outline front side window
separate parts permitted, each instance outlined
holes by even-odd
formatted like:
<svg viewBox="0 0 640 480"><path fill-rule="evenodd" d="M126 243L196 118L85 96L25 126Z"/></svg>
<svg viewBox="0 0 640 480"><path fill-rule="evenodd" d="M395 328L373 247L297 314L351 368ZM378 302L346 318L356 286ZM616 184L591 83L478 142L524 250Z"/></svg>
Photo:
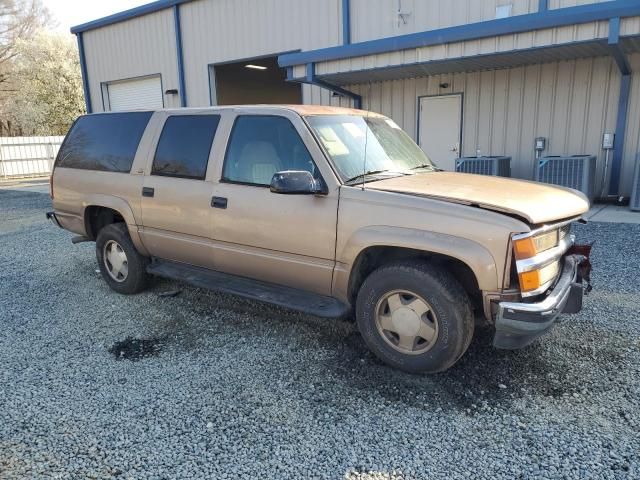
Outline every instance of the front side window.
<svg viewBox="0 0 640 480"><path fill-rule="evenodd" d="M268 186L276 172L288 170L308 171L316 178L320 177L310 154L292 123L287 118L276 116L262 116L244 115L237 118L234 125L226 154L223 172L223 181L233 182L263 186Z"/></svg>
<svg viewBox="0 0 640 480"><path fill-rule="evenodd" d="M155 154L151 174L156 175L195 179L205 179L210 150L220 119L220 115L176 115L168 118L165 122Z"/></svg>
<svg viewBox="0 0 640 480"><path fill-rule="evenodd" d="M153 112L131 112L129 113L115 113L88 115L80 117L71 128L58 154L56 162L57 167L125 173L130 171L139 143Z"/></svg>
<svg viewBox="0 0 640 480"><path fill-rule="evenodd" d="M351 115L322 115L305 117L344 182L363 177L363 173L369 172L373 175L399 175L416 173L419 169L435 169L436 167L426 155L405 132L390 119L382 117L366 117Z"/></svg>

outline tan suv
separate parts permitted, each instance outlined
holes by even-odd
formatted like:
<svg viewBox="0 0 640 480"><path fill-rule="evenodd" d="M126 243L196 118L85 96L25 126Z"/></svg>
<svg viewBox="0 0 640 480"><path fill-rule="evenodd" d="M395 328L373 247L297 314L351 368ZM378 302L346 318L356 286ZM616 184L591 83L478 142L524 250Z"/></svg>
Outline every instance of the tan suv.
<svg viewBox="0 0 640 480"><path fill-rule="evenodd" d="M438 372L450 367L465 353L474 333L474 313L496 326L494 345L499 348L521 348L549 329L561 312L572 313L582 308L583 278L589 280L588 247L576 247L569 228L590 207L586 198L576 191L530 182L441 171L393 121L381 115L355 110L313 106L246 106L95 114L80 117L71 128L58 155L50 182L54 211L46 214L55 224L79 235L72 242L95 240L99 269L112 290L129 295L145 289L150 273L326 317L336 317L354 313L361 334L372 352L390 365L411 372Z"/></svg>

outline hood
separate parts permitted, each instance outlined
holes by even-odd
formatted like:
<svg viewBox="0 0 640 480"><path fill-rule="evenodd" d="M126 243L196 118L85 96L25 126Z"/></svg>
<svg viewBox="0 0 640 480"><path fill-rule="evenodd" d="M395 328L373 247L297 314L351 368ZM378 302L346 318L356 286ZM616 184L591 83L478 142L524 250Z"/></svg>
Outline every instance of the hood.
<svg viewBox="0 0 640 480"><path fill-rule="evenodd" d="M477 206L486 209L515 215L525 219L533 225L582 215L589 210L589 202L586 196L579 191L547 184L490 176L449 172L428 172L414 175L392 178L368 183L365 188L376 190L409 194L434 198Z"/></svg>

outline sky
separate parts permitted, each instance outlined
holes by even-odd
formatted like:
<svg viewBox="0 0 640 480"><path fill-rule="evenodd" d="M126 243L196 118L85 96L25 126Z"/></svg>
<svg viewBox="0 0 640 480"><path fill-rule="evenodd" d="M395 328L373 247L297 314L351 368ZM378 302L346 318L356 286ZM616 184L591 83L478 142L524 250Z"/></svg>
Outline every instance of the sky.
<svg viewBox="0 0 640 480"><path fill-rule="evenodd" d="M48 8L57 24L55 30L60 32L69 33L70 27L89 21L151 2L153 0L110 0L106 1L102 0L42 0L42 3Z"/></svg>

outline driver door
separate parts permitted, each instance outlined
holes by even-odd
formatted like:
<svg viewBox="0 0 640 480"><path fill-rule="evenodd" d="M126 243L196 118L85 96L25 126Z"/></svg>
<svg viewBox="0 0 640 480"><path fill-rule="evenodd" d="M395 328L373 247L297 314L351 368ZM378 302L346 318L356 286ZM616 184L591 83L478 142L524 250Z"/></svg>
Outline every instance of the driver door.
<svg viewBox="0 0 640 480"><path fill-rule="evenodd" d="M230 133L219 183L214 186L213 219L214 261L217 269L225 272L298 288L326 295L330 294L335 255L336 225L339 189L331 172L322 156L322 165L317 165L311 153L322 155L310 133L297 115L291 113L290 119L285 115L237 115ZM271 193L269 186L273 174L285 170L306 170L322 181L330 180L328 195L290 195Z"/></svg>

